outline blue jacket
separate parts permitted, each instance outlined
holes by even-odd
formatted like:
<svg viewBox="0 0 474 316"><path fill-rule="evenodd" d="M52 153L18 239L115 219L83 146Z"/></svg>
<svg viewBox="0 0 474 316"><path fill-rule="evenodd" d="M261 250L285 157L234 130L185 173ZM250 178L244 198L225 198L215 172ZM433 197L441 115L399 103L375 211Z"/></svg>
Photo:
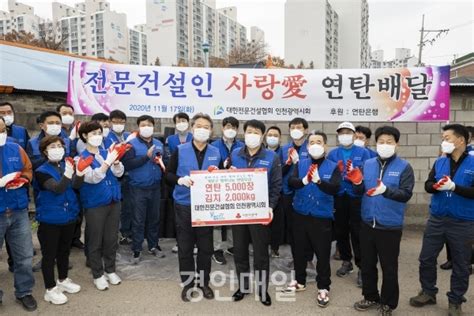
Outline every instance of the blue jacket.
<svg viewBox="0 0 474 316"><path fill-rule="evenodd" d="M293 189L289 187L288 181L294 169L294 165L291 165L289 171L285 174L283 175L282 182L282 190L283 194L288 195L290 195L294 193ZM281 147L281 154L280 158L282 166L285 164L288 158L288 152L290 148L294 148L294 143L290 142ZM305 140L303 144L300 146L298 150L299 160L309 158L307 146L307 140Z"/></svg>
<svg viewBox="0 0 474 316"><path fill-rule="evenodd" d="M38 135L32 138L28 141L27 152L30 159L33 165L33 169L35 169L42 165L46 160L42 155L39 149L39 145L41 141L45 136L44 131L41 131ZM71 155L70 146L70 140L66 134L62 134L58 135L64 140L65 146L65 157L69 157Z"/></svg>
<svg viewBox="0 0 474 316"><path fill-rule="evenodd" d="M36 199L36 220L40 222L51 224L67 224L76 221L79 210L79 205L76 194L72 188L70 183L65 192L58 194L40 187L39 193ZM62 174L48 162L46 162L37 169L36 172L40 172L52 176L55 181L59 182L62 178ZM61 169L64 169L64 161L61 164Z"/></svg>
<svg viewBox="0 0 474 316"><path fill-rule="evenodd" d="M123 134L123 141L112 131L110 131L107 137L104 137L104 144L105 148L109 148L112 144L112 143L116 143L117 144L122 142L125 141L130 134L129 132L124 131Z"/></svg>
<svg viewBox="0 0 474 316"><path fill-rule="evenodd" d="M387 198L382 194L371 197L364 193L362 198L361 215L362 220L367 223L378 223L386 227L402 227L404 220L404 213L406 209L406 203L399 202L392 199ZM382 180L387 189L393 188L398 189L400 185L400 177L408 165L407 161L402 159L397 156L386 165L384 169ZM377 186L377 181L380 177L381 170L381 166L377 158L372 158L365 161L363 169L364 185L366 190Z"/></svg>
<svg viewBox="0 0 474 316"><path fill-rule="evenodd" d="M1 177L13 172L21 172L24 167L20 150L21 146L16 143L6 142L4 146L0 146L1 164ZM5 212L7 208L13 211L22 211L28 208L28 191L27 187L23 187L13 190L8 190L4 187L0 189L0 214Z"/></svg>
<svg viewBox="0 0 474 316"><path fill-rule="evenodd" d="M474 199L465 198L452 191L440 191L432 195L430 209L431 214L435 216L446 216L462 220L470 221L474 221ZM470 187L474 186L474 156L467 155L458 168L452 180L456 185ZM437 182L445 175L450 175L450 158L446 157L439 157L436 161L434 166L435 170L435 178Z"/></svg>
<svg viewBox="0 0 474 316"><path fill-rule="evenodd" d="M86 209L94 208L111 204L111 203L120 201L121 197L121 193L120 184L109 168L104 179L100 182L96 184L92 184L84 182L80 189L80 199L82 206ZM101 164L95 158L91 166L93 168L91 169L100 168ZM85 158L89 156L95 156L87 151L89 150L84 150L81 156ZM99 149L100 155L105 159L107 155L107 151L103 149Z"/></svg>
<svg viewBox="0 0 474 316"><path fill-rule="evenodd" d="M293 202L294 211L303 215L308 215L319 218L324 218L333 219L334 202L334 197L320 190L317 184L310 182L302 188L295 191ZM337 166L337 164L332 161L325 159L318 169L321 181L329 181L331 178L334 171ZM308 158L299 161L298 166L298 176L306 175L312 163L312 158Z"/></svg>
<svg viewBox="0 0 474 316"><path fill-rule="evenodd" d="M178 146L178 166L176 174L179 177L189 176L191 171L196 170L207 170L209 166L213 165L218 166L221 160L218 148L208 144L201 169L199 167L195 152L191 142L189 142ZM191 205L190 196L190 190L188 187L180 185L175 185L173 193L173 197L176 203L185 206Z"/></svg>
<svg viewBox="0 0 474 316"><path fill-rule="evenodd" d="M134 169L128 170L129 182L130 185L140 187L151 187L155 185L159 185L162 177L162 172L160 166L155 163L152 159L148 159L143 165L139 167ZM142 157L147 155L148 147L141 139L137 137L129 142L133 147L135 153L135 157ZM152 142L155 146L153 158L158 152L163 156L164 151L163 144L157 139L153 138Z"/></svg>
<svg viewBox="0 0 474 316"><path fill-rule="evenodd" d="M230 152L224 141L221 137L220 139L214 141L210 144L212 145L219 149L220 154L222 161L225 161L231 154L234 150L240 148L244 146L244 143L238 140L235 140L232 145Z"/></svg>
<svg viewBox="0 0 474 316"><path fill-rule="evenodd" d="M179 139L179 134L175 134L168 136L168 138L166 139L166 143L169 149L169 153L170 155L173 154L181 143ZM186 142L184 143L188 143L192 141L193 137L192 133L188 132L186 138Z"/></svg>
<svg viewBox="0 0 474 316"><path fill-rule="evenodd" d="M11 137L14 138L23 149L27 149L26 148L28 137L27 130L23 127L15 124L12 124L11 127Z"/></svg>
<svg viewBox="0 0 474 316"><path fill-rule="evenodd" d="M345 179L347 174L345 166L347 161L344 159L342 151L344 150L342 146L338 146L329 152L327 159L331 160L337 164L341 160L344 164L344 171L340 173L342 173L342 178L341 187L339 191L338 196L342 196L346 193L352 197L361 197L354 192L351 182ZM370 158L368 150L364 148L353 145L351 148L352 149L350 158L354 167L362 168L365 161Z"/></svg>

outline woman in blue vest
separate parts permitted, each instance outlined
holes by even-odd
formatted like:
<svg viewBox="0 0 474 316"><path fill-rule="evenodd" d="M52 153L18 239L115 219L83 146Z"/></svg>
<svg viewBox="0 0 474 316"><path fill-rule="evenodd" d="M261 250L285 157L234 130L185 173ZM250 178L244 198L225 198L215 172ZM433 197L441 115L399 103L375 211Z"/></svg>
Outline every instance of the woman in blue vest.
<svg viewBox="0 0 474 316"><path fill-rule="evenodd" d="M65 152L63 139L59 136L46 136L40 142L39 149L47 161L35 170L35 175L39 191L36 200L36 219L40 224L38 230L38 235L41 246L42 256L42 272L46 291L44 297L45 301L55 304L64 304L69 300L62 292L75 293L80 291L81 287L68 278L69 255L76 224L77 216L79 212L79 204L73 188L78 189L82 181L77 181L75 175L75 167L72 158L64 160ZM55 281L55 264L58 268L58 279Z"/></svg>
<svg viewBox="0 0 474 316"><path fill-rule="evenodd" d="M471 264L472 243L474 239L474 156L468 154L466 148L469 141L469 134L467 129L459 124L448 124L443 127L441 150L444 154L436 160L425 184L425 190L432 195L430 206L430 215L425 229L422 247L419 259L419 278L421 285L420 294L410 299L410 305L420 307L431 304L436 304L436 295L439 290L436 286L437 260L439 254L445 243L449 245L453 267L452 271L450 289L447 294L449 303L449 315L462 315L461 306L466 300L464 296L468 289Z"/></svg>
<svg viewBox="0 0 474 316"><path fill-rule="evenodd" d="M252 225L236 225L232 226L232 230L234 239L234 260L239 281L239 289L233 294L232 299L236 302L242 300L246 295L250 293L249 275L250 271L249 256L249 244L252 243L254 252L254 270L256 285L256 292L259 297L262 304L266 306L270 306L272 302L267 290L270 276L269 267L270 228L268 225L254 224ZM245 142L245 146L239 149L234 150L231 155L231 163L233 168L241 169L250 168L263 168L267 170L268 183L269 205L271 218L273 218L273 212L276 208L280 195L282 185L281 164L278 156L273 151L266 149L263 144L263 140L265 132L265 126L263 122L256 120L249 120L244 124Z"/></svg>
<svg viewBox="0 0 474 316"><path fill-rule="evenodd" d="M189 302L193 295L195 285L199 288L205 298L210 299L214 298L213 290L209 287L211 264L211 257L213 253L213 227L192 227L191 218L191 209L190 188L193 183L190 177L190 172L194 170L209 170L209 168L217 168L221 161L219 150L215 147L207 143L212 132L213 122L207 114L199 113L192 118L193 138L192 142L179 145L171 157L167 168L166 179L169 185L174 186L173 196L175 203L176 229L177 233L179 268L183 289L180 298L185 302ZM197 245L198 251L196 261L193 257L194 245ZM200 275L199 280L195 280L196 272Z"/></svg>
<svg viewBox="0 0 474 316"><path fill-rule="evenodd" d="M289 180L289 184L295 191L293 202L294 213L293 218L293 235L295 240L294 263L296 280L292 281L284 291L292 293L306 290L306 267L307 261L305 250L311 248L317 257L317 263L316 267L317 275L316 279L318 291L317 296L317 302L320 307L327 307L329 303L329 293L331 281L330 258L332 238L332 226L334 207L334 196L338 192L341 180L341 175L336 163L324 158L327 147L327 136L323 132L313 131L308 137L308 151L310 158L299 160Z"/></svg>
<svg viewBox="0 0 474 316"><path fill-rule="evenodd" d="M93 157L92 167L87 169L84 175L84 183L80 189L80 201L85 210L86 228L86 241L88 261L94 279L94 283L98 290L107 290L110 284L117 285L121 283L121 279L116 273L115 259L118 246L117 236L119 227L121 191L117 178L122 176L124 172L124 167L118 159L119 153L116 149L108 151L99 147L103 144L102 126L96 120L80 125L79 136L86 146L80 157L84 159Z"/></svg>
<svg viewBox="0 0 474 316"><path fill-rule="evenodd" d="M375 308L379 308L379 314L389 316L398 305L399 297L398 272L398 259L405 211L407 203L411 198L415 180L413 170L409 163L396 155L400 133L396 128L389 126L378 127L375 132L376 148L378 156L365 161L363 168L363 177L359 168L349 165L345 168L349 170L347 176L353 184L355 193L363 194L362 201L361 216L362 220L360 234L361 265L362 283L362 292L364 299L355 303L354 308L360 311L364 311ZM381 292L378 291L378 276L377 265L379 261L382 271L382 283Z"/></svg>

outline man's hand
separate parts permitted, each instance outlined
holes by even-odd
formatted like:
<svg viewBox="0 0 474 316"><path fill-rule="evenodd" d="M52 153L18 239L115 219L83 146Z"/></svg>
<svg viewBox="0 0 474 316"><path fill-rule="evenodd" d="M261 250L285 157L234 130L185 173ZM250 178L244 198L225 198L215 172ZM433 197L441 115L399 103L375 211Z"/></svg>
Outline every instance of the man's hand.
<svg viewBox="0 0 474 316"><path fill-rule="evenodd" d="M0 179L0 188L3 187L4 187L11 181L20 177L21 176L21 172L14 172L6 175L1 178Z"/></svg>
<svg viewBox="0 0 474 316"><path fill-rule="evenodd" d="M152 145L147 151L147 157L150 159L152 159L154 156L155 145Z"/></svg>
<svg viewBox="0 0 474 316"><path fill-rule="evenodd" d="M154 162L158 165L159 165L163 173L164 172L166 171L166 168L163 162L162 156L160 152L157 152L156 157L155 155Z"/></svg>
<svg viewBox="0 0 474 316"><path fill-rule="evenodd" d="M288 158L286 162L287 165L296 164L299 160L299 156L297 150L293 148L289 148L288 151Z"/></svg>
<svg viewBox="0 0 474 316"><path fill-rule="evenodd" d="M72 141L79 137L78 132L81 125L81 121L77 120L74 125L74 126L71 130L69 138Z"/></svg>
<svg viewBox="0 0 474 316"><path fill-rule="evenodd" d="M8 190L12 190L17 189L23 186L24 185L29 183L29 181L28 179L19 177L19 178L14 179L7 183L6 185L6 189Z"/></svg>
<svg viewBox="0 0 474 316"><path fill-rule="evenodd" d="M320 181L320 179L318 169L318 165L316 164L312 164L309 169L306 175L302 180L303 184L306 185L310 183L311 182L315 183L319 183Z"/></svg>
<svg viewBox="0 0 474 316"><path fill-rule="evenodd" d="M358 168L352 168L352 170L350 171L348 171L346 178L348 180L352 183L356 185L358 185L362 183L363 177L361 170Z"/></svg>
<svg viewBox="0 0 474 316"><path fill-rule="evenodd" d="M136 131L132 132L126 139L125 142L127 143L134 139L138 136L138 131Z"/></svg>
<svg viewBox="0 0 474 316"><path fill-rule="evenodd" d="M386 187L380 179L377 179L377 186L374 188L369 189L366 194L369 196L374 196L382 194L386 191Z"/></svg>
<svg viewBox="0 0 474 316"><path fill-rule="evenodd" d="M344 173L344 164L342 160L340 160L337 162L337 166L341 174Z"/></svg>
<svg viewBox="0 0 474 316"><path fill-rule="evenodd" d="M189 187L193 185L194 183L190 177L189 176L186 176L179 178L177 182L179 186L180 185L185 186L189 188Z"/></svg>
<svg viewBox="0 0 474 316"><path fill-rule="evenodd" d="M210 165L207 170L209 171L207 172L210 172L215 171L220 169L218 167L214 165Z"/></svg>

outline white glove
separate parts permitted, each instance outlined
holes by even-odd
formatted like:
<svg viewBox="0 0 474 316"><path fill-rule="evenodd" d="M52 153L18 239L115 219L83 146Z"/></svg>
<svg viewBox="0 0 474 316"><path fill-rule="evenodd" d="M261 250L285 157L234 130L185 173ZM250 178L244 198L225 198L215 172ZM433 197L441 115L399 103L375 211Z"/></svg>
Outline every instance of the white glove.
<svg viewBox="0 0 474 316"><path fill-rule="evenodd" d="M70 163L70 162L66 160L65 165L64 176L69 179L72 179L72 177L74 173L74 165Z"/></svg>
<svg viewBox="0 0 474 316"><path fill-rule="evenodd" d="M376 180L378 181L378 185L374 188L372 188L367 191L367 195L371 196L375 196L378 195L383 194L386 190L387 189L383 182L380 180Z"/></svg>
<svg viewBox="0 0 474 316"><path fill-rule="evenodd" d="M81 172L82 171L76 170L76 175L79 177L81 177L85 175L86 174L87 174L92 171L92 167L90 166L88 166L88 167Z"/></svg>
<svg viewBox="0 0 474 316"><path fill-rule="evenodd" d="M13 180L17 178L21 175L21 172L12 172L14 173L10 173L0 178L0 187L5 187L7 183L8 183Z"/></svg>
<svg viewBox="0 0 474 316"><path fill-rule="evenodd" d="M184 176L184 177L179 178L177 182L179 186L180 185L185 186L189 188L189 187L193 185L193 183L192 179L188 176Z"/></svg>
<svg viewBox="0 0 474 316"><path fill-rule="evenodd" d="M454 191L455 189L455 184L451 179L450 177L446 177L438 181L438 185L437 190L442 191Z"/></svg>
<svg viewBox="0 0 474 316"><path fill-rule="evenodd" d="M134 139L135 137L136 139L137 134L136 130L135 132L133 132L126 138L125 142L127 143Z"/></svg>
<svg viewBox="0 0 474 316"><path fill-rule="evenodd" d="M111 166L117 159L119 154L118 153L116 150L112 150L111 152L108 152L107 157L104 162L106 164L109 166Z"/></svg>
<svg viewBox="0 0 474 316"><path fill-rule="evenodd" d="M320 183L320 178L318 170L318 166L315 164L313 165L311 165L306 176L302 179L303 184L306 185L310 183L308 182L312 182L316 184Z"/></svg>
<svg viewBox="0 0 474 316"><path fill-rule="evenodd" d="M299 160L299 154L298 154L297 150L293 149L294 150L291 150L290 156L292 163L292 164L296 164Z"/></svg>

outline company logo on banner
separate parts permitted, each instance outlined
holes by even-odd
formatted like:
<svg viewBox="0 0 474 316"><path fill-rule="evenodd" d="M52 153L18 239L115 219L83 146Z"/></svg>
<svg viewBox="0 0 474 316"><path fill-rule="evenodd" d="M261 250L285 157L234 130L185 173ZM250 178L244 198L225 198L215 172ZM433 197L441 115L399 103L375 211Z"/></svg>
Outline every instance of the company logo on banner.
<svg viewBox="0 0 474 316"><path fill-rule="evenodd" d="M68 100L78 114L108 113L115 109L120 109L130 116L150 115L159 118L169 118L180 111L191 115L202 111L217 119L232 115L239 119L286 120L295 116L302 116L311 121L339 121L343 120L368 121L449 121L449 66L435 66L415 68L381 69L251 69L160 67L71 61L69 67Z"/></svg>

